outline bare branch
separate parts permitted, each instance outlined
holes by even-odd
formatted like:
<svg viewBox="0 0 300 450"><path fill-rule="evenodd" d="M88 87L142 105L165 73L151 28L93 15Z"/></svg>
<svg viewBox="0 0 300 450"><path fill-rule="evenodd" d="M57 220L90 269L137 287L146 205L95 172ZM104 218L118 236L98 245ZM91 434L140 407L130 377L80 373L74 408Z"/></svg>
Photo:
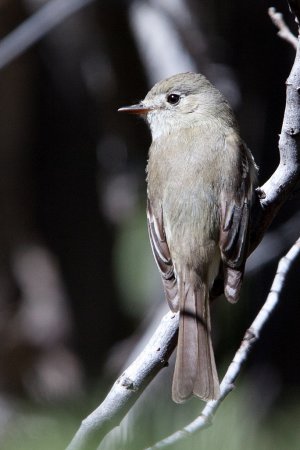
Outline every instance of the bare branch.
<svg viewBox="0 0 300 450"><path fill-rule="evenodd" d="M287 274L296 258L300 255L300 237L286 255L280 260L275 277L266 301L250 327L245 334L240 347L236 353L223 379L220 387L221 395L219 399L207 403L202 412L195 420L181 430L171 435L148 449L160 449L170 447L184 439L189 435L193 434L210 425L214 415L224 399L230 393L234 386L234 382L240 373L243 366L255 342L257 341L264 326L273 312L279 301L279 298L283 288Z"/></svg>
<svg viewBox="0 0 300 450"><path fill-rule="evenodd" d="M286 94L286 104L282 127L279 142L280 163L276 170L266 183L257 190L259 199L256 204L252 215L253 220L250 238L251 252L255 249L280 208L291 194L296 184L300 178L300 42L299 40L296 55L293 67L286 83L287 87Z"/></svg>
<svg viewBox="0 0 300 450"><path fill-rule="evenodd" d="M164 317L149 343L138 357L118 379L101 405L83 421L80 428L66 450L85 450L93 448L92 441L97 441L98 445L107 433L119 423L141 394L146 387L161 368L166 366L166 362L175 347L178 327L178 315L169 312ZM184 439L189 435L193 434L210 425L213 416L225 398L231 391L238 376L254 344L258 339L263 327L276 307L285 282L286 276L296 258L300 253L300 237L286 255L280 260L276 274L267 299L251 326L246 332L240 346L221 383L221 397L217 400L208 402L199 416L183 429L154 445L151 449L167 448Z"/></svg>
<svg viewBox="0 0 300 450"><path fill-rule="evenodd" d="M169 311L163 318L154 334L142 352L136 359L124 372L114 384L111 390L101 405L84 420L72 441L67 448L67 450L87 450L92 448L92 442L98 439L98 444L110 430L119 424L122 419L133 405L150 382L160 370L168 365L168 360L176 345L179 315Z"/></svg>
<svg viewBox="0 0 300 450"><path fill-rule="evenodd" d="M51 0L37 10L34 14L24 21L8 35L0 41L0 70L27 50L56 26L62 22L71 15L94 1L95 0Z"/></svg>
<svg viewBox="0 0 300 450"><path fill-rule="evenodd" d="M273 23L278 29L278 36L289 43L290 44L296 49L297 49L298 40L294 34L292 33L287 25L284 20L283 17L282 13L275 11L277 10L273 7L268 8L268 13Z"/></svg>

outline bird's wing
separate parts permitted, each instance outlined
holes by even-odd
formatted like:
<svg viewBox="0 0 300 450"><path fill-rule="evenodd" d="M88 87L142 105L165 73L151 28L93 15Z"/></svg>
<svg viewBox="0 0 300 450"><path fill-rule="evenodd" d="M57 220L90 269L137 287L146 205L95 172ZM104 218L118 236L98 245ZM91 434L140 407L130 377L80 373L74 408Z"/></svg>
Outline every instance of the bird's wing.
<svg viewBox="0 0 300 450"><path fill-rule="evenodd" d="M224 151L233 152L237 152L240 157L238 171L242 175L238 184L232 192L223 192L221 198L221 208L220 247L224 270L224 289L225 295L229 301L234 302L238 301L244 270L245 262L247 258L249 222L251 204L253 193L253 186L256 176L256 167L252 156L245 144L237 139L232 134L227 136Z"/></svg>
<svg viewBox="0 0 300 450"><path fill-rule="evenodd" d="M147 202L147 217L148 229L152 251L162 278L166 298L168 302L169 306L172 311L177 311L179 307L178 300L178 290L176 276L164 230L163 219L163 212L161 207L158 215L156 211L155 214L148 197Z"/></svg>

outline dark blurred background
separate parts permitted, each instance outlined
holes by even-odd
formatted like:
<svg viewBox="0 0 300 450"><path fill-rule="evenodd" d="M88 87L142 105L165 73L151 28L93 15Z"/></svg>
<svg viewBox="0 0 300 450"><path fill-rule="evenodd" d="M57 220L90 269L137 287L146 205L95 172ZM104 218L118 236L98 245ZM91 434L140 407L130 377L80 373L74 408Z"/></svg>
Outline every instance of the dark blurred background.
<svg viewBox="0 0 300 450"><path fill-rule="evenodd" d="M60 23L24 53L5 65L0 72L0 412L0 448L62 448L86 414L99 404L107 388L119 373L158 311L163 315L163 295L148 241L145 214L145 168L150 135L143 121L117 114L117 108L141 100L155 82L172 74L189 70L202 72L226 95L236 112L243 137L251 149L259 166L261 185L278 165L277 145L285 104L285 83L294 59L294 49L278 38L267 13L268 6L279 8L294 33L296 28L285 1L231 2L185 0L105 1L95 0ZM296 266L291 272L280 304L264 331L239 384L244 395L238 404L245 404L256 430L270 428L267 440L260 433L249 448L297 448L294 426L285 435L294 438L277 447L279 414L286 410L287 422L300 413L296 406L299 400L299 347L300 333L299 270ZM268 292L279 260L298 236L300 220L300 195L296 192L282 209L260 247L250 258L241 302L234 307L218 299L214 308L215 347L221 375ZM47 2L43 0L0 0L0 37L4 38ZM170 419L161 429L143 430L143 439L151 441L175 428L178 422ZM178 423L186 421L189 413L186 406L180 411L170 402L168 415L179 414ZM244 437L242 432L236 448L229 437L225 449L241 448ZM170 396L170 381L161 377L167 400ZM204 448L222 448L219 441L211 439ZM56 443L47 444L45 435L58 436ZM149 411L155 411L155 404L149 404ZM135 437L128 448L134 450Z"/></svg>

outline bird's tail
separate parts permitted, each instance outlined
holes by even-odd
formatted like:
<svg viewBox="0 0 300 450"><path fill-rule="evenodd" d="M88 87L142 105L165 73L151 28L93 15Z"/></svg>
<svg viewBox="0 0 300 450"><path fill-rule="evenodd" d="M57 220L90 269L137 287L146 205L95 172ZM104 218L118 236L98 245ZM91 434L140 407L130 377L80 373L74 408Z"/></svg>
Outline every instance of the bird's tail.
<svg viewBox="0 0 300 450"><path fill-rule="evenodd" d="M206 401L218 398L220 394L219 381L215 361L211 338L210 312L209 303L209 293L206 285L202 284L196 289L189 285L187 289L181 289L180 300L180 317L178 341L177 353L174 376L173 380L172 393L173 400L178 403L183 402L192 395L197 396Z"/></svg>

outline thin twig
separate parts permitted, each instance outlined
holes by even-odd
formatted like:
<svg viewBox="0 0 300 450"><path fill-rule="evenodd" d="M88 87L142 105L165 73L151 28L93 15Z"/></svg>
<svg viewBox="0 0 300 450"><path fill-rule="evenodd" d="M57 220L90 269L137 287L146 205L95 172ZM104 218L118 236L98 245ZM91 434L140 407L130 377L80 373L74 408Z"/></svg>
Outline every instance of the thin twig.
<svg viewBox="0 0 300 450"><path fill-rule="evenodd" d="M20 25L0 41L0 69L1 69L11 62L16 58L21 55L50 31L74 13L93 2L95 0L51 0L41 7Z"/></svg>
<svg viewBox="0 0 300 450"><path fill-rule="evenodd" d="M284 20L283 17L282 13L275 11L277 10L273 7L268 8L268 13L273 23L278 29L278 36L289 43L290 44L296 49L297 49L297 45L298 41L296 36L292 33L287 25Z"/></svg>
<svg viewBox="0 0 300 450"><path fill-rule="evenodd" d="M250 327L245 334L240 347L236 353L223 379L220 387L221 395L219 399L207 403L202 412L195 420L181 430L158 442L147 450L161 449L172 446L188 436L197 432L211 424L212 419L225 397L230 393L234 386L234 382L240 373L243 366L254 344L258 339L263 327L273 312L278 303L286 278L287 274L298 255L300 255L300 237L286 255L279 262L276 274L266 301Z"/></svg>

